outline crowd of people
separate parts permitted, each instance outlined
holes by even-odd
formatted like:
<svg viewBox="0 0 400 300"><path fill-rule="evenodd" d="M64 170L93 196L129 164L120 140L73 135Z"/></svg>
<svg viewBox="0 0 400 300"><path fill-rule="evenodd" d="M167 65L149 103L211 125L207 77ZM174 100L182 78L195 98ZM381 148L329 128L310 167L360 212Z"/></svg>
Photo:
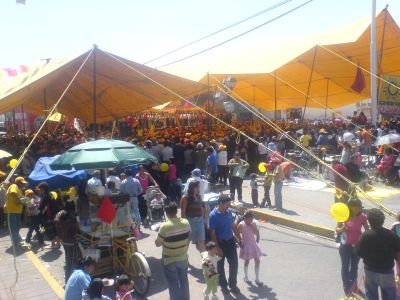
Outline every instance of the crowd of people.
<svg viewBox="0 0 400 300"><path fill-rule="evenodd" d="M359 257L363 258L370 280L366 295L373 293L381 273L385 274L392 266L385 260L385 269L377 267L370 253L379 250L372 248L370 240L379 239L383 234L390 245L383 253L393 261L392 256L399 251L397 241L382 230L381 217L376 211L367 216L361 209L361 203L351 192L352 183L367 184L370 175L364 172L362 156L376 156L376 175L391 183L395 182L398 171L396 152L400 148L398 144L376 148L373 143L381 136L394 132L400 132L400 122L390 122L376 126L366 124L361 116L354 115L350 122L340 119L325 123L320 122L301 124L295 121L277 124L284 133L277 134L273 129L255 122L234 125L247 136L215 124L211 128L204 122L194 123L192 115L184 126L176 127L174 119L155 125L150 119L145 127L142 120L122 120L114 131L114 137L121 138L138 145L157 158L158 164L130 168L109 170L107 178L101 178L101 172L95 170L90 175L84 189L78 193L78 203L60 193L51 192L45 181L32 189L27 188L26 178L31 172L38 157L60 154L74 145L93 139L91 130L81 132L75 129L56 128L53 133L38 136L13 177L0 194L4 210L0 211L1 226L9 225L13 247L21 247L33 241L33 232L39 245L54 249L63 246L66 260L65 275L67 300L79 299L74 295L77 286L83 287L77 293L85 295L86 299L93 299L92 294L100 295L104 284L102 280L89 280L94 262L89 258L80 262L78 269L74 270L77 263L75 236L80 229L75 217L80 208L80 201L97 192L98 186L105 186L105 194L119 192L129 195L130 210L138 226L145 226L149 209L159 212L153 216L162 220L162 208L169 219L160 226L156 246L163 246L163 265L171 299L189 299L187 268L188 263L187 246L189 241L193 242L202 257L202 265L206 286L204 293L206 297L216 298L217 281L224 292L240 293L237 283L238 261L239 256L244 261L245 281L249 281L248 268L250 259L255 261L255 282L260 286L260 259L262 252L258 245L259 231L250 210L246 213L242 222L235 224L229 207L231 201L247 202L249 198L254 207L266 207L279 211L283 210L282 195L283 181L290 179L290 173L294 166L291 161L296 150L305 154L310 149L323 160L328 155L337 156L332 162L334 185L341 193L335 200L349 204L351 214L348 221L338 224L336 230L340 244L339 250L342 263L342 276L344 290L347 296L360 291L355 284ZM19 135L1 137L2 149L10 152L17 157L33 136ZM219 191L229 188L229 195L220 196L217 207L210 211L206 210L203 202L204 196L208 191ZM19 232L25 212L29 229L24 244ZM111 137L112 125L100 127L97 137ZM9 158L2 160L0 176L5 176L10 169ZM242 186L247 175L250 179L251 194L244 196ZM121 291L128 292L130 281L122 276ZM147 199L146 194L150 187L158 188L152 199ZM224 265L225 257L229 265L229 279L225 277ZM320 164L318 170L322 177L327 168ZM259 168L261 162L266 169L260 176ZM262 199L258 194L259 185L263 187ZM206 242L206 228L210 234L210 242ZM161 164L167 164L167 169L162 169ZM366 233L360 234L363 225ZM45 240L51 241L50 245L45 245ZM269 194L273 185L273 197ZM237 245L241 248L238 257Z"/></svg>

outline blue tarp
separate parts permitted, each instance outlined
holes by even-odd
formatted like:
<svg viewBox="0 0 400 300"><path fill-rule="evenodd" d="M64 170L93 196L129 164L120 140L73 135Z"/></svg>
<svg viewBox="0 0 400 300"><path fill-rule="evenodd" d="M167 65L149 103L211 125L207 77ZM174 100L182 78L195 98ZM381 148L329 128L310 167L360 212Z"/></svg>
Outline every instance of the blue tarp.
<svg viewBox="0 0 400 300"><path fill-rule="evenodd" d="M52 157L44 157L40 158L36 164L34 169L28 178L29 187L34 188L38 184L43 181L47 182L51 190L66 188L72 186L76 186L81 184L86 181L87 177L86 171L66 170L52 170L49 165L56 159L61 155L59 155Z"/></svg>

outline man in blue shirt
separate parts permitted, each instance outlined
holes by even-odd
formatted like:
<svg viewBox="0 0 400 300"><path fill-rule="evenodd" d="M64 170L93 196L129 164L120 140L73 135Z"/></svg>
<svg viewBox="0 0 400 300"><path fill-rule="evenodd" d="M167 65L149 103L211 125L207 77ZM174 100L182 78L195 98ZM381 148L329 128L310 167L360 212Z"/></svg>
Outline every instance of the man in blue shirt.
<svg viewBox="0 0 400 300"><path fill-rule="evenodd" d="M88 256L82 259L79 263L80 266L73 272L69 278L65 288L64 300L82 300L82 292L88 288L90 284L91 280L90 274L94 272L95 268L95 260Z"/></svg>
<svg viewBox="0 0 400 300"><path fill-rule="evenodd" d="M130 196L130 206L132 214L135 216L135 221L136 221L139 226L141 222L141 220L138 203L138 197L142 192L142 188L140 183L138 179L134 178L133 179L132 172L129 168L125 173L127 177L122 182L120 188L120 192L122 193L129 194Z"/></svg>
<svg viewBox="0 0 400 300"><path fill-rule="evenodd" d="M229 209L231 200L229 195L220 195L218 207L214 208L209 215L209 228L212 241L215 242L218 247L219 253L222 257L217 266L219 277L219 283L224 294L228 293L228 283L226 279L224 268L225 256L229 265L229 286L232 293L238 294L241 292L237 286L238 260L237 249L235 240L238 241L236 228L231 210Z"/></svg>
<svg viewBox="0 0 400 300"><path fill-rule="evenodd" d="M208 155L207 160L207 164L208 178L210 182L210 187L213 191L213 187L214 188L218 178L218 169L217 158L217 154L215 150L212 146L209 146L207 149Z"/></svg>

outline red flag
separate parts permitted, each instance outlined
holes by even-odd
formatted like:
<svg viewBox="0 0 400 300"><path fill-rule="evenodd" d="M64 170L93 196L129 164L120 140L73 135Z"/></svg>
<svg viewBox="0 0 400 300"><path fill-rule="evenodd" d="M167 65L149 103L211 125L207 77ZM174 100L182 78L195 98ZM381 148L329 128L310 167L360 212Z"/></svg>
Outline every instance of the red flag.
<svg viewBox="0 0 400 300"><path fill-rule="evenodd" d="M353 90L359 93L361 93L364 88L366 87L366 83L364 75L360 67L360 65L358 65L355 79L351 87Z"/></svg>
<svg viewBox="0 0 400 300"><path fill-rule="evenodd" d="M99 218L103 221L110 224L114 218L116 214L116 210L112 204L111 200L106 195L103 200L96 215Z"/></svg>

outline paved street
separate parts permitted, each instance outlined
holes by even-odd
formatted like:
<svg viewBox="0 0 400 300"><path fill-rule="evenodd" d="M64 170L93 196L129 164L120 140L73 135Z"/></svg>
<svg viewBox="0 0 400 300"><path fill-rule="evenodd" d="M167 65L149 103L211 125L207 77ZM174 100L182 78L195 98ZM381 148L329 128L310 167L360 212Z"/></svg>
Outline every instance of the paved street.
<svg viewBox="0 0 400 300"><path fill-rule="evenodd" d="M338 252L333 241L263 222L261 226L261 246L266 255L262 258L261 271L261 278L266 285L264 287L248 286L243 282L243 266L241 261L239 271L239 284L242 294L238 297L229 296L224 299L333 299L339 299L342 295ZM284 213L272 212L294 219L333 228L336 223L329 217L329 209L332 204L333 195L328 189L316 190L307 190L302 188L285 186L283 192ZM144 239L140 240L139 245L141 251L145 252L153 274L151 287L146 299L167 299L168 295L160 261L161 249L154 246L155 232L145 229ZM21 290L20 295L26 293L27 282L41 287L35 292L48 295L48 299L57 299L53 291L29 261L25 254L21 253L17 258L20 277L17 291ZM34 251L45 267L58 282L60 287L64 285L63 272L64 259L62 251L38 249ZM200 267L200 257L192 244L189 249L190 263L190 283L192 299L201 297L204 284ZM9 238L2 232L0 255L2 262L7 262L7 276L0 274L1 284L0 300L5 295L9 298L9 286L14 275L12 267L12 253L8 250ZM392 195L383 199L376 200L387 206L394 211L398 211L400 195L397 189L389 188L384 192ZM249 183L246 179L244 183L244 201L250 206L250 196ZM254 272L251 264L248 272L254 281ZM114 293L110 290L106 290L109 295ZM378 185L377 190L384 188ZM225 298L219 293L220 299ZM25 299L20 296L16 299ZM262 193L260 188L260 198Z"/></svg>
<svg viewBox="0 0 400 300"><path fill-rule="evenodd" d="M266 254L262 259L261 270L261 279L267 285L263 287L247 286L243 281L243 262L240 261L240 266L238 280L242 294L238 297L229 296L224 297L219 293L220 299L303 299L313 299L320 300L322 294L324 299L338 299L341 295L340 271L338 267L339 259L337 249L332 241L273 225L269 224L261 224L261 247ZM156 231L144 230L146 237L139 242L140 251L144 251L151 268L153 276L151 287L146 299L168 299L167 284L163 277L161 264L159 260L162 249L154 247L154 240L156 236ZM190 285L192 298L201 297L204 284L200 267L200 257L192 244L189 249L190 263ZM63 285L63 255L61 251L51 250L37 253L51 273ZM250 277L254 282L254 272L251 264L249 270Z"/></svg>

